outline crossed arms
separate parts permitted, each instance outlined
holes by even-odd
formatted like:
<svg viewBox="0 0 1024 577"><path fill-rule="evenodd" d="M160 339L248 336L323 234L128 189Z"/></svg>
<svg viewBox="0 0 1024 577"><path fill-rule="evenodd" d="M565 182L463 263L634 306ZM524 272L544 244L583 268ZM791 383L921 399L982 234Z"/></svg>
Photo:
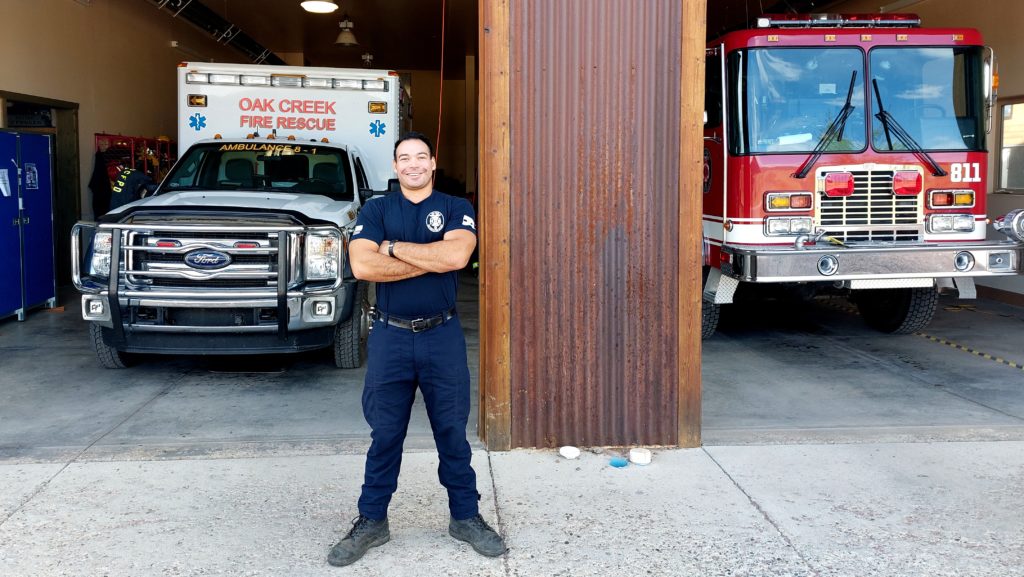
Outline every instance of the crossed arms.
<svg viewBox="0 0 1024 577"><path fill-rule="evenodd" d="M379 244L367 239L356 239L349 244L349 255L354 276L361 280L376 282L391 282L419 276L430 272L443 273L462 269L467 265L477 242L476 236L468 230L459 229L446 232L442 240L424 244L401 241L396 242L394 249L394 258L388 255L388 240Z"/></svg>

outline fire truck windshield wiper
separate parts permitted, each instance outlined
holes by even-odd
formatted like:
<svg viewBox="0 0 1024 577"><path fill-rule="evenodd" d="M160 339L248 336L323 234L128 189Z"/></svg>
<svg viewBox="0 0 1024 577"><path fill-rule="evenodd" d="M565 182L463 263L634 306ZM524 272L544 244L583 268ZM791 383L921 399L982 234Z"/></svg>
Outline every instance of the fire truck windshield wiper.
<svg viewBox="0 0 1024 577"><path fill-rule="evenodd" d="M845 103L839 114L835 117L822 136L809 157L792 176L799 179L805 178L813 166L822 155L827 147L834 141L841 141L845 125L849 117L856 108L851 102L855 86L857 71L853 69Z"/></svg>
<svg viewBox="0 0 1024 577"><path fill-rule="evenodd" d="M871 79L875 93L879 111L875 116L881 122L886 138L887 143L890 151L894 149L891 136L895 135L898 140L910 151L930 166L933 176L944 176L948 174L923 148L889 112L884 109L878 86L877 79Z"/></svg>

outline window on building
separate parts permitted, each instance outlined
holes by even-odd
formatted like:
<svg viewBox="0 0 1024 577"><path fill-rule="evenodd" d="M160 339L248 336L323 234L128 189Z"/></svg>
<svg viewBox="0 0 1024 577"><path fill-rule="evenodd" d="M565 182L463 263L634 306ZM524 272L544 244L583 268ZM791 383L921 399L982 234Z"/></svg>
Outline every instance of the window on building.
<svg viewBox="0 0 1024 577"><path fill-rule="evenodd" d="M1024 193L1024 97L1013 101L1004 101L999 107L1000 121L1000 131L998 183L997 190Z"/></svg>

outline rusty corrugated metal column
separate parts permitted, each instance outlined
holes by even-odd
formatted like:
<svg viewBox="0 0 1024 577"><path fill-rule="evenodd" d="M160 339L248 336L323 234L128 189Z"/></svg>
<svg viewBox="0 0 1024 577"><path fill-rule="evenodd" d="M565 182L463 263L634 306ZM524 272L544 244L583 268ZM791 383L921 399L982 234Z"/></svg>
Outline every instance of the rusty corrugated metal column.
<svg viewBox="0 0 1024 577"><path fill-rule="evenodd" d="M679 192L698 181L702 73L688 68L703 59L704 0L481 0L481 295L481 431L490 449L554 445L699 444L700 410L699 265L700 197ZM689 34L700 36L699 47Z"/></svg>
<svg viewBox="0 0 1024 577"><path fill-rule="evenodd" d="M514 446L676 444L678 436L677 394L678 306L680 65L681 61L681 2L670 0L516 0L510 3L511 55L511 262L512 442Z"/></svg>

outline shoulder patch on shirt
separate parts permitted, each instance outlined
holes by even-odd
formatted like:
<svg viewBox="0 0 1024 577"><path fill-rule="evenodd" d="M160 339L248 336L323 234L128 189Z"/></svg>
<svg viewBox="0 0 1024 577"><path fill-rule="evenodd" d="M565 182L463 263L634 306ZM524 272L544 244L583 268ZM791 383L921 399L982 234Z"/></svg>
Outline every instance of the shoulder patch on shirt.
<svg viewBox="0 0 1024 577"><path fill-rule="evenodd" d="M431 211L426 218L426 227L432 232L438 232L442 230L444 225L444 219L443 214L439 211Z"/></svg>
<svg viewBox="0 0 1024 577"><path fill-rule="evenodd" d="M463 215L462 226L467 226L475 230L475 223L474 219L467 215Z"/></svg>
<svg viewBox="0 0 1024 577"><path fill-rule="evenodd" d="M354 228L353 235L353 236L357 235L364 229L363 225L358 225Z"/></svg>

